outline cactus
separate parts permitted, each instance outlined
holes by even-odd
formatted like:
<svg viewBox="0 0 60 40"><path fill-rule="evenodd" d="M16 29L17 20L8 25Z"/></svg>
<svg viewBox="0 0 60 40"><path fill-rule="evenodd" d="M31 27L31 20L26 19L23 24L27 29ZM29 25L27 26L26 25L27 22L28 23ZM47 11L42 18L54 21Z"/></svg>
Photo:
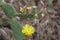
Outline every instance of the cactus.
<svg viewBox="0 0 60 40"><path fill-rule="evenodd" d="M16 39L17 40L23 40L24 38L24 37L21 31L22 29L22 28L19 22L14 18L12 18L11 21L12 29L14 33L14 35Z"/></svg>
<svg viewBox="0 0 60 40"><path fill-rule="evenodd" d="M5 3L2 5L2 8L6 15L10 20L11 24L11 26L14 36L16 40L23 40L24 38L24 36L21 31L22 29L21 25L20 24L14 16L16 13L16 11L12 5Z"/></svg>
<svg viewBox="0 0 60 40"><path fill-rule="evenodd" d="M2 3L2 0L0 0L0 7Z"/></svg>
<svg viewBox="0 0 60 40"><path fill-rule="evenodd" d="M7 16L10 18L14 16L16 13L16 9L15 11L14 7L7 3L6 3L2 5L2 8Z"/></svg>

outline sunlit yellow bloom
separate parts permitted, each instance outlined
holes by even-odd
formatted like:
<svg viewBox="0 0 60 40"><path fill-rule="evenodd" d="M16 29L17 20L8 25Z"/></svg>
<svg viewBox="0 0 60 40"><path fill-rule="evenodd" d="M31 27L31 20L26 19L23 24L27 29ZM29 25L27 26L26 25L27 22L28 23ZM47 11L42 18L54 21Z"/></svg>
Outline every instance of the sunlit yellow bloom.
<svg viewBox="0 0 60 40"><path fill-rule="evenodd" d="M28 36L31 36L34 32L35 30L33 26L31 25L27 24L24 26L23 27L22 33Z"/></svg>
<svg viewBox="0 0 60 40"><path fill-rule="evenodd" d="M20 12L24 13L22 12L24 12L24 8L22 7L20 7Z"/></svg>

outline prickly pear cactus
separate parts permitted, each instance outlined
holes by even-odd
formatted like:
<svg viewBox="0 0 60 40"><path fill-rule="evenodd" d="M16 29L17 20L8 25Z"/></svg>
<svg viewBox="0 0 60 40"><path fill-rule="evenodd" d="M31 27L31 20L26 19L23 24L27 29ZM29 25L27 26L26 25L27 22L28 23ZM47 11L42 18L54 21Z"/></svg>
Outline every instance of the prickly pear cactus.
<svg viewBox="0 0 60 40"><path fill-rule="evenodd" d="M0 6L2 4L2 0L0 0Z"/></svg>
<svg viewBox="0 0 60 40"><path fill-rule="evenodd" d="M11 24L11 26L15 39L16 40L23 40L25 38L21 31L22 29L22 28L20 24L14 16L16 13L16 11L12 5L5 3L3 3L2 6L1 6L6 15L10 20Z"/></svg>
<svg viewBox="0 0 60 40"><path fill-rule="evenodd" d="M12 5L5 3L7 4L3 4L2 7L2 8L7 16L11 18L12 17L16 14L16 10L12 7L14 6L10 6Z"/></svg>
<svg viewBox="0 0 60 40"><path fill-rule="evenodd" d="M14 18L12 18L11 21L11 26L13 27L11 27L14 33L14 35L16 39L17 40L23 40L24 38L24 37L21 31L22 29L22 28L19 22Z"/></svg>

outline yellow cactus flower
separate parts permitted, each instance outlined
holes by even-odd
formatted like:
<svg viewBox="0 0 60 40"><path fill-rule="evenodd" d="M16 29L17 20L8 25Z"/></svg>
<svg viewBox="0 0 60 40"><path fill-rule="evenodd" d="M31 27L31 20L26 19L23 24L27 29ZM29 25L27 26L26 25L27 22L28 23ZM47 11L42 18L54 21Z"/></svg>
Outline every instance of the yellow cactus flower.
<svg viewBox="0 0 60 40"><path fill-rule="evenodd" d="M24 12L24 8L22 7L20 7L20 12L24 13L22 12Z"/></svg>
<svg viewBox="0 0 60 40"><path fill-rule="evenodd" d="M24 26L23 27L22 33L28 36L31 36L35 31L34 27L28 24L27 24Z"/></svg>

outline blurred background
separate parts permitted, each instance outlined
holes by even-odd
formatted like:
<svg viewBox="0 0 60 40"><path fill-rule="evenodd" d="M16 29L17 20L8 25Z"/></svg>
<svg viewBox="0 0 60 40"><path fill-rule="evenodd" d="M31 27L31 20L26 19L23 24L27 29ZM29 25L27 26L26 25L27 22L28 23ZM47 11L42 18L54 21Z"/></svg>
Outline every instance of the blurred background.
<svg viewBox="0 0 60 40"><path fill-rule="evenodd" d="M29 40L60 40L60 0L3 0L3 2L8 3L12 5L13 5L13 6L16 10L18 15L19 13L20 15L21 16L16 16L16 19L20 22L22 26L26 24L30 24L30 25L34 26L35 30L34 34L31 36ZM2 8L0 6L0 40L4 40L8 39L11 40L15 40L12 29L11 30L10 20L9 19L5 14ZM24 15L25 14L27 15Z"/></svg>

